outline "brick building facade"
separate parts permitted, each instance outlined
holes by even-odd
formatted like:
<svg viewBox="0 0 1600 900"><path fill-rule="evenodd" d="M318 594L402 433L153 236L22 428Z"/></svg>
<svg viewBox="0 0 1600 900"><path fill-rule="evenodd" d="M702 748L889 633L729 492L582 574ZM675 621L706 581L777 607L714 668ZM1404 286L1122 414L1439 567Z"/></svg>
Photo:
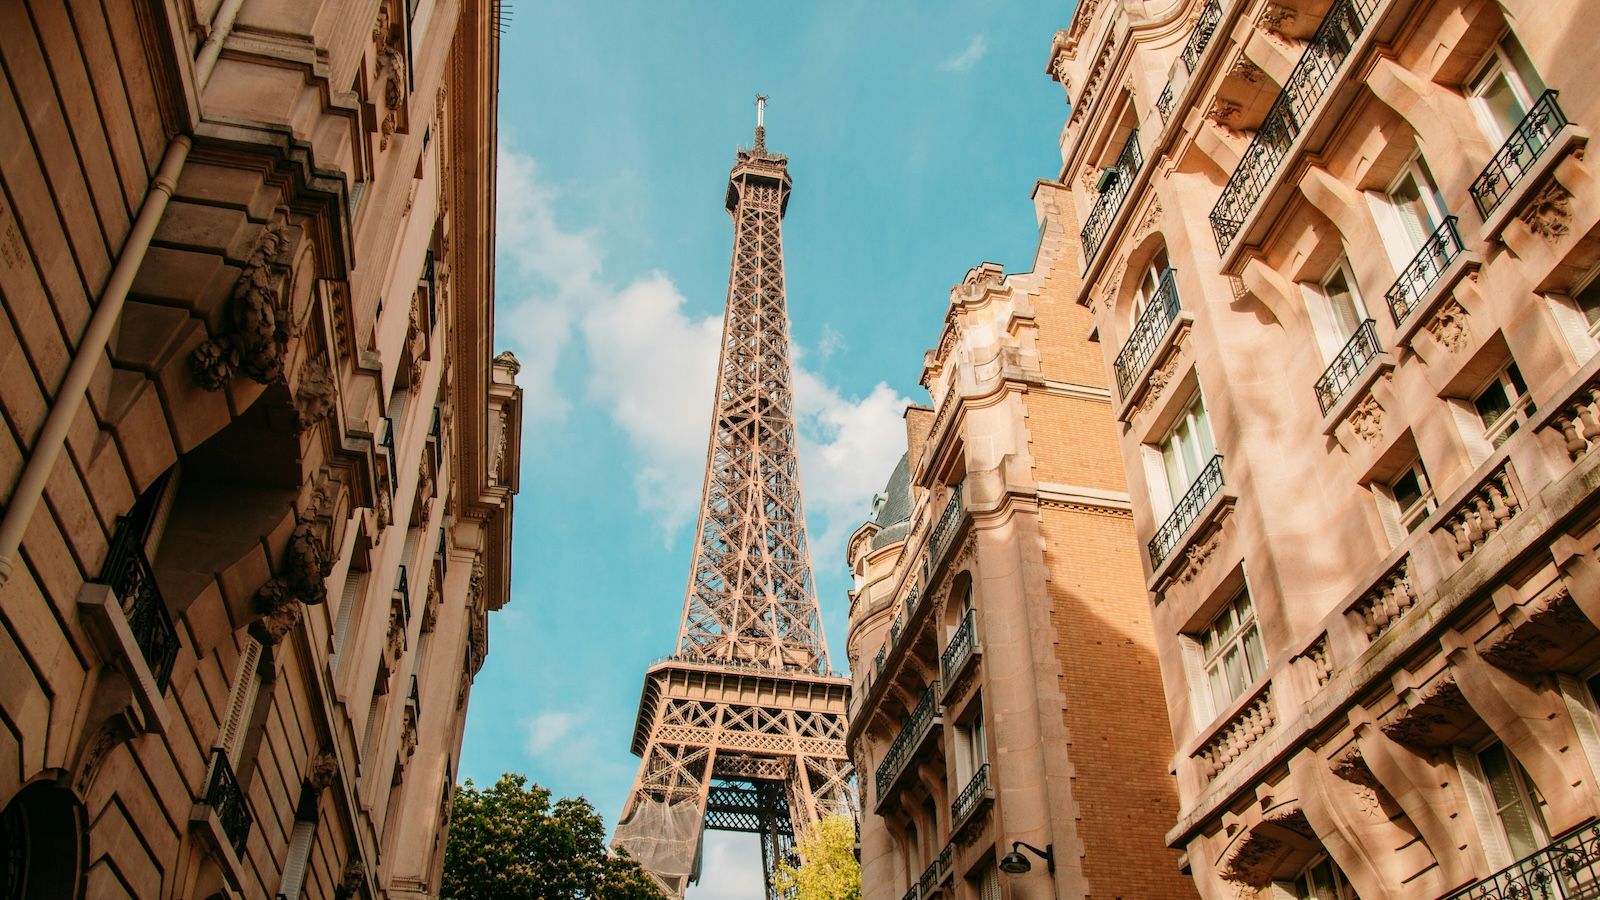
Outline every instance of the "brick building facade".
<svg viewBox="0 0 1600 900"><path fill-rule="evenodd" d="M520 395L510 354L491 359L497 45L495 5L487 0L186 0L101 3L31 0L0 5L0 413L0 836L4 897L424 897L436 892L468 690L487 650L487 615L508 597L511 499L517 488Z"/></svg>
<svg viewBox="0 0 1600 900"><path fill-rule="evenodd" d="M1194 897L1162 835L1177 810L1157 659L1103 369L1086 338L1090 316L1075 303L1077 280L1060 188L1041 183L1034 199L1044 225L1034 272L1006 275L994 264L979 265L953 290L937 346L925 357L922 381L933 403L906 412L908 450L869 522L854 534L847 549L854 578L847 643L853 682L849 745L861 785L861 857L865 900L920 898ZM1025 848L1031 871L1005 875L998 864L1020 840L1049 855L1049 862Z"/></svg>

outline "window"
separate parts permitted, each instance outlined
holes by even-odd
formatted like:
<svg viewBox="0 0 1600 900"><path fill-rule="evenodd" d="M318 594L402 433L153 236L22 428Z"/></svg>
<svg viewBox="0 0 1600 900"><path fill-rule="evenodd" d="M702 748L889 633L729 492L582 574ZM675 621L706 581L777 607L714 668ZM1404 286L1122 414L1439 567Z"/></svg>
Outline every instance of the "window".
<svg viewBox="0 0 1600 900"><path fill-rule="evenodd" d="M1600 335L1600 277L1592 277L1586 285L1574 295L1573 299L1584 315L1590 336Z"/></svg>
<svg viewBox="0 0 1600 900"><path fill-rule="evenodd" d="M1400 268L1408 264L1427 240L1443 223L1448 214L1448 210L1424 160L1418 155L1407 163L1385 193L1387 204L1398 226L1390 236L1392 261Z"/></svg>
<svg viewBox="0 0 1600 900"><path fill-rule="evenodd" d="M1324 854L1310 864L1293 880L1293 896L1298 900L1357 900L1357 896L1342 872L1332 859Z"/></svg>
<svg viewBox="0 0 1600 900"><path fill-rule="evenodd" d="M1002 894L998 868L992 863L986 866L978 878L978 894L979 900L1001 900Z"/></svg>
<svg viewBox="0 0 1600 900"><path fill-rule="evenodd" d="M1472 401L1485 430L1485 439L1498 449L1535 410L1524 381L1515 363L1510 363L1496 375L1489 383Z"/></svg>
<svg viewBox="0 0 1600 900"><path fill-rule="evenodd" d="M1252 603L1247 589L1242 589L1199 636L1204 674L1212 704L1211 713L1218 714L1229 706L1265 672L1265 659Z"/></svg>
<svg viewBox="0 0 1600 900"><path fill-rule="evenodd" d="M1486 838L1502 840L1512 859L1521 859L1541 849L1549 840L1544 814L1546 803L1524 769L1510 754L1502 743L1495 741L1477 752L1477 760L1487 801L1491 804L1498 833Z"/></svg>
<svg viewBox="0 0 1600 900"><path fill-rule="evenodd" d="M279 888L278 895L289 900L298 900L301 896L313 841L316 829L316 821L297 818L292 827L286 860Z"/></svg>
<svg viewBox="0 0 1600 900"><path fill-rule="evenodd" d="M1163 276L1170 267L1168 255L1164 245L1151 259L1144 271L1134 294L1131 321L1136 323L1144 310L1154 300L1160 289Z"/></svg>
<svg viewBox="0 0 1600 900"><path fill-rule="evenodd" d="M1405 466L1397 477L1386 485L1389 499L1393 504L1396 520L1405 533L1413 532L1421 522L1436 509L1438 504L1425 469L1419 456Z"/></svg>
<svg viewBox="0 0 1600 900"><path fill-rule="evenodd" d="M1216 450L1202 396L1197 393L1189 405L1181 415L1159 447L1167 485L1167 497L1163 498L1170 506L1176 504L1198 478L1205 467L1216 454Z"/></svg>
<svg viewBox="0 0 1600 900"><path fill-rule="evenodd" d="M1508 33L1494 48L1478 73L1469 83L1467 95L1485 133L1495 145L1503 143L1525 116L1544 88L1528 57L1514 37Z"/></svg>
<svg viewBox="0 0 1600 900"><path fill-rule="evenodd" d="M1368 316L1347 257L1341 257L1313 290L1321 302L1311 305L1312 320L1324 358L1330 360L1335 357Z"/></svg>
<svg viewBox="0 0 1600 900"><path fill-rule="evenodd" d="M971 780L980 768L987 763L987 752L982 707L965 724L956 726L959 752L958 776L963 784Z"/></svg>

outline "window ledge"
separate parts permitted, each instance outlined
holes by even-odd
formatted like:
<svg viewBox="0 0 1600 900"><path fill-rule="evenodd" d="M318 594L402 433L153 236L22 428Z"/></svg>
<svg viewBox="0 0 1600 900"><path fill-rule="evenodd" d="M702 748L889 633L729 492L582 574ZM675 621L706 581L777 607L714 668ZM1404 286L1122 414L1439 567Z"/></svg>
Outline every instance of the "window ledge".
<svg viewBox="0 0 1600 900"><path fill-rule="evenodd" d="M1555 134L1546 150L1499 205L1486 218L1479 235L1480 244L1499 241L1504 229L1512 219L1519 214L1532 192L1543 187L1544 181L1572 149L1588 144L1589 136L1587 131L1568 122Z"/></svg>
<svg viewBox="0 0 1600 900"><path fill-rule="evenodd" d="M1188 576L1184 580L1192 580L1192 573L1185 573L1185 569L1198 570L1213 556L1222 539L1221 531L1237 502L1237 497L1224 484L1210 500L1189 528L1160 565L1154 567L1146 588L1160 600L1160 596L1172 580L1182 575Z"/></svg>
<svg viewBox="0 0 1600 900"><path fill-rule="evenodd" d="M1433 314L1446 298L1453 295L1455 286L1466 276L1477 272L1483 264L1483 256L1471 250L1464 250L1458 254L1429 290L1397 326L1392 341L1393 347L1397 350L1410 348L1411 341L1427 322L1431 321Z"/></svg>
<svg viewBox="0 0 1600 900"><path fill-rule="evenodd" d="M1166 386L1174 381L1171 371L1162 379L1155 379L1155 374L1166 367L1173 357L1181 356L1187 345L1186 337L1194 325L1194 315L1186 309L1180 309L1158 343L1149 360L1137 376L1134 388L1115 410L1116 421L1126 425L1139 413L1158 404L1162 392Z"/></svg>
<svg viewBox="0 0 1600 900"><path fill-rule="evenodd" d="M215 809L206 803L198 803L193 807L190 817L191 829L206 846L207 851L219 862L227 885L235 891L242 892L245 879L243 862L233 849Z"/></svg>
<svg viewBox="0 0 1600 900"><path fill-rule="evenodd" d="M80 614L88 627L89 635L100 657L125 677L134 699L143 715L141 726L146 733L165 733L168 725L168 710L163 696L127 621L119 599L108 585L89 582L82 584L78 597Z"/></svg>
<svg viewBox="0 0 1600 900"><path fill-rule="evenodd" d="M1374 384L1379 378L1395 368L1394 357L1388 351L1380 351L1357 379L1343 393L1340 398L1322 419L1321 432L1326 436L1332 436L1338 426L1364 398L1370 394Z"/></svg>

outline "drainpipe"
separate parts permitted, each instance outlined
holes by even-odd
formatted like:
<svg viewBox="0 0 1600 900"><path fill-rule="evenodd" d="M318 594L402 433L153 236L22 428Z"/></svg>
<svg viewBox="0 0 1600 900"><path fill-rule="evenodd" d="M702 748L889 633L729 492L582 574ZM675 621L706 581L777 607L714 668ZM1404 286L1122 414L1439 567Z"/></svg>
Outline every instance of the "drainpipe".
<svg viewBox="0 0 1600 900"><path fill-rule="evenodd" d="M128 293L170 199L193 144L191 137L180 134L171 140L72 361L0 523L0 589L9 581L26 527L38 505L72 422L85 401L87 387L118 321ZM224 0L213 19L211 29L194 62L197 103L213 72L226 39L231 33L244 0Z"/></svg>

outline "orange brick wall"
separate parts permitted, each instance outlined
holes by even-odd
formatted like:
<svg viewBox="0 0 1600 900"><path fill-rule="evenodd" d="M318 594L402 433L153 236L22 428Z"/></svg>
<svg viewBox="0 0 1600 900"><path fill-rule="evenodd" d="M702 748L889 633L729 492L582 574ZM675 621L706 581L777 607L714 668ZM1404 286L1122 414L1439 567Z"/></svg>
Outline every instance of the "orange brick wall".
<svg viewBox="0 0 1600 900"><path fill-rule="evenodd" d="M1063 720L1069 735L1068 756L1074 771L1072 793L1079 812L1079 834L1086 848L1082 865L1092 898L1195 898L1193 882L1178 871L1178 852L1166 848L1164 834L1178 816L1176 783L1168 772L1173 750L1146 592L1143 587L1137 541L1130 515L1048 505L1040 511L1061 689L1066 699Z"/></svg>
<svg viewBox="0 0 1600 900"><path fill-rule="evenodd" d="M1055 482L1120 492L1128 490L1120 448L1108 404L1104 401L1032 392L1027 399L1030 446L1035 465L1035 478L1041 481ZM1134 565L1136 572L1140 563L1135 556Z"/></svg>

